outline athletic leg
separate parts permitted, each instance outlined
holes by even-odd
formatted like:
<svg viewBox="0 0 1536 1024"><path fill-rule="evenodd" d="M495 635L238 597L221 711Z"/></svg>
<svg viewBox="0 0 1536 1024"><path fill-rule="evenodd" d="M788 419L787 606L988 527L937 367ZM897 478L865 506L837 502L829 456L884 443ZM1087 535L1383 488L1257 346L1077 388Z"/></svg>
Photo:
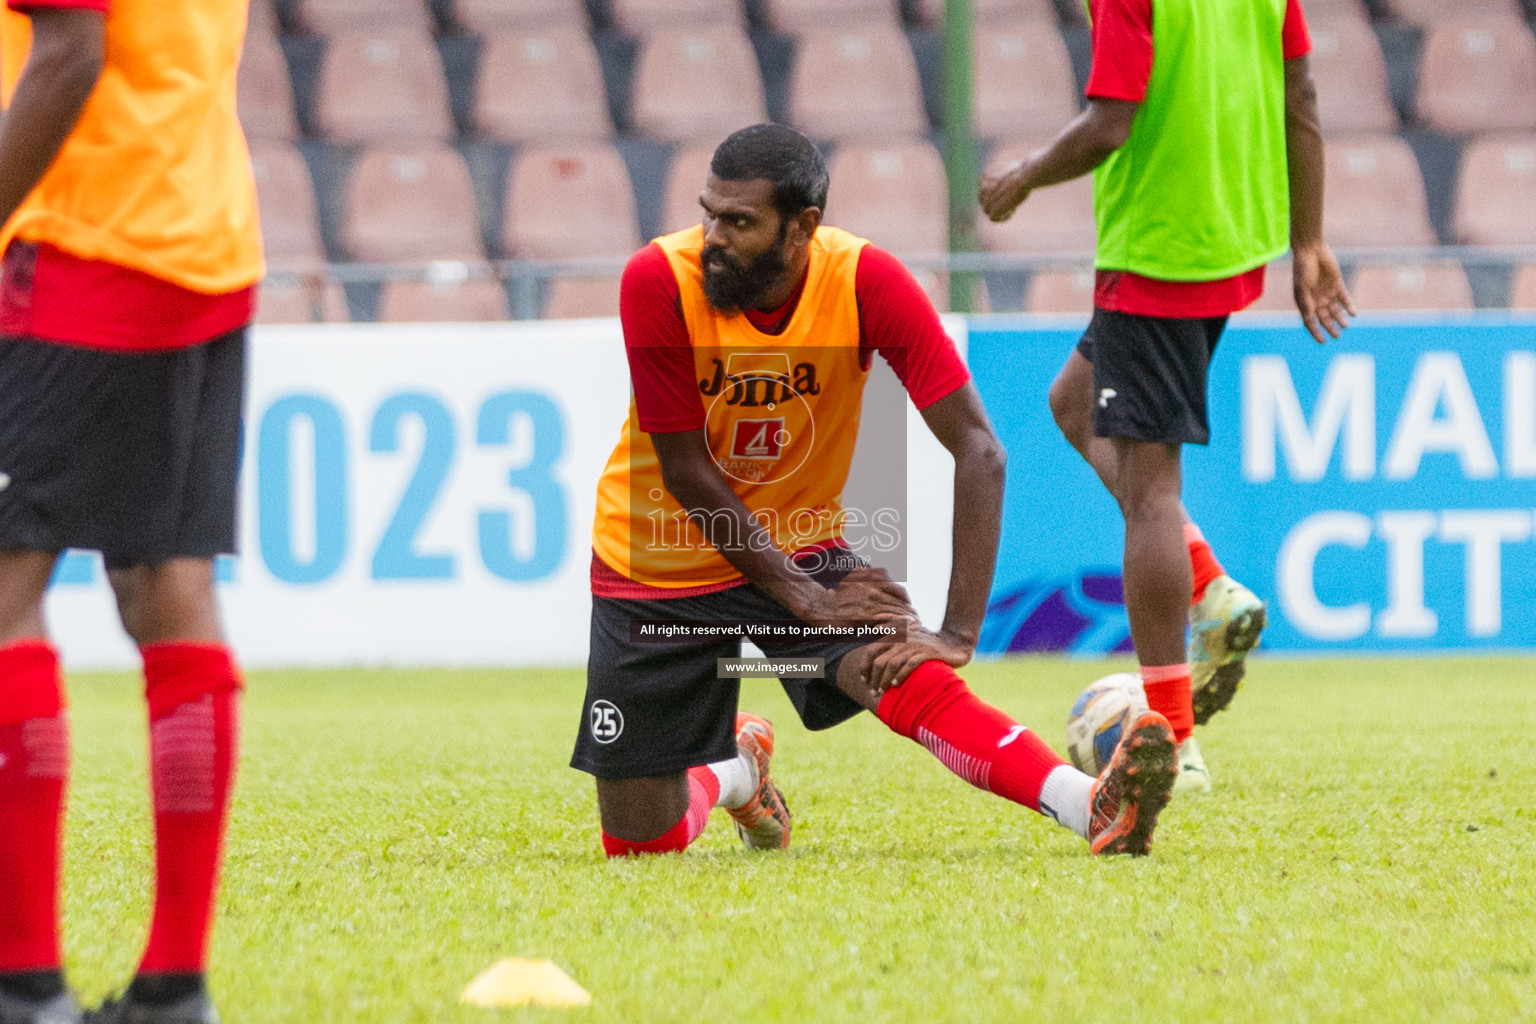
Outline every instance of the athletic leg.
<svg viewBox="0 0 1536 1024"><path fill-rule="evenodd" d="M1095 852L1142 854L1149 849L1151 834L1176 770L1172 734L1162 716L1149 712L1129 730L1115 758L1097 780L1062 761L1038 735L975 696L951 666L937 661L925 662L884 695L875 695L862 681L862 668L881 649L871 644L846 655L838 667L838 688L870 710L893 731L922 745L952 772L974 786L1041 813L1090 841Z"/></svg>
<svg viewBox="0 0 1536 1024"><path fill-rule="evenodd" d="M74 1001L64 992L59 915L62 828L69 755L63 684L57 652L46 638L42 613L43 597L58 554L11 550L0 554L0 1017L26 1019L46 1006L66 1020Z"/></svg>
<svg viewBox="0 0 1536 1024"><path fill-rule="evenodd" d="M238 750L241 676L224 642L217 611L211 558L175 558L162 563L109 570L124 628L141 649L150 726L151 779L156 841L155 898L149 939L128 996L139 1005L165 1005L187 999L204 1000L204 975Z"/></svg>

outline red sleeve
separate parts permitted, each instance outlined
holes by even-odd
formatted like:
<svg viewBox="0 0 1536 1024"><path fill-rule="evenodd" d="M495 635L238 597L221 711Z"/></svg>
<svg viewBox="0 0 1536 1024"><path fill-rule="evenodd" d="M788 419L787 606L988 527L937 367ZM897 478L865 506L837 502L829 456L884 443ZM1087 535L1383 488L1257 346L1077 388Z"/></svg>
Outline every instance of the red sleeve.
<svg viewBox="0 0 1536 1024"><path fill-rule="evenodd" d="M1288 0L1282 32L1283 58L1289 60L1306 55L1311 51L1312 45L1304 14L1299 0Z"/></svg>
<svg viewBox="0 0 1536 1024"><path fill-rule="evenodd" d="M1152 0L1090 0L1092 51L1091 69L1085 92L1089 98L1139 102L1144 100L1153 65L1152 16Z"/></svg>
<svg viewBox="0 0 1536 1024"><path fill-rule="evenodd" d="M860 252L855 281L863 349L878 351L897 375L918 409L924 409L960 388L971 378L953 342L944 331L933 305L909 271L892 254L868 244Z"/></svg>
<svg viewBox="0 0 1536 1024"><path fill-rule="evenodd" d="M7 6L12 10L23 13L33 9L83 9L94 10L107 13L110 7L110 0L6 0Z"/></svg>
<svg viewBox="0 0 1536 1024"><path fill-rule="evenodd" d="M620 317L640 428L647 433L681 432L703 428L706 418L695 375L693 351L681 310L679 286L664 252L654 243L641 248L627 263L621 280Z"/></svg>

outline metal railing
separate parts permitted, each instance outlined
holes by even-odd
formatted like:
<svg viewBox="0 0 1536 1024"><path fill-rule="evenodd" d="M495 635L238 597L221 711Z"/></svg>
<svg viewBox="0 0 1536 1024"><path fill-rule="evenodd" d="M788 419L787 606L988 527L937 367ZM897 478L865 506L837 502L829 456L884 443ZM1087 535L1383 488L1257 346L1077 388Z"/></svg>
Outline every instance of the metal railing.
<svg viewBox="0 0 1536 1024"><path fill-rule="evenodd" d="M546 260L423 261L392 263L341 263L303 266L274 263L269 272L269 282L281 285L304 284L318 290L328 283L347 285L377 285L392 281L415 281L445 285L473 281L497 280L506 287L512 319L538 319L546 284L559 278L617 277L626 260L616 259ZM1476 247L1438 246L1409 248L1363 248L1338 250L1337 254L1346 271L1361 265L1414 265L1456 263L1469 271L1514 272L1523 265L1536 265L1536 246ZM902 255L903 262L916 273L936 272L952 275L1027 275L1044 271L1085 270L1092 267L1092 253L1029 254L972 252Z"/></svg>

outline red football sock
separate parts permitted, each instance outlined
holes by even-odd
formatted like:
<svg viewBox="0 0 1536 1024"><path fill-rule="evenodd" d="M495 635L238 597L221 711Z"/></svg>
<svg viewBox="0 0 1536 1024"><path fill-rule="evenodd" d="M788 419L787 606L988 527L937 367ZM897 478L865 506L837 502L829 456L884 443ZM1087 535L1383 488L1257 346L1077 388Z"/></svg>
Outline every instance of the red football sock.
<svg viewBox="0 0 1536 1024"><path fill-rule="evenodd" d="M884 693L877 710L878 718L897 733L921 743L951 771L973 785L1038 811L1040 790L1051 771L1064 763L1037 735L977 698L953 669L941 662L929 661L918 667L899 685Z"/></svg>
<svg viewBox="0 0 1536 1024"><path fill-rule="evenodd" d="M1191 674L1188 662L1175 665L1161 666L1140 666L1140 672L1149 707L1167 718L1174 731L1176 741L1180 743L1192 733L1194 722L1191 697Z"/></svg>
<svg viewBox="0 0 1536 1024"><path fill-rule="evenodd" d="M637 842L622 839L603 832L602 841L605 853L609 858L647 854L682 852L703 832L720 790L719 780L707 766L699 766L689 770L687 774L691 802L684 814L672 828L658 837L649 841Z"/></svg>
<svg viewBox="0 0 1536 1024"><path fill-rule="evenodd" d="M156 837L155 903L149 941L138 973L195 972L203 971L221 863L227 810L237 759L240 676L227 648L217 644L170 642L142 648L150 726L151 771Z"/></svg>
<svg viewBox="0 0 1536 1024"><path fill-rule="evenodd" d="M1200 601L1209 583L1225 573L1199 527L1192 522L1185 522L1183 530L1190 557L1192 572L1192 605Z"/></svg>
<svg viewBox="0 0 1536 1024"><path fill-rule="evenodd" d="M62 967L58 912L63 812L69 760L68 735L59 662L56 650L45 639L26 640L0 648L0 972L56 970Z"/></svg>

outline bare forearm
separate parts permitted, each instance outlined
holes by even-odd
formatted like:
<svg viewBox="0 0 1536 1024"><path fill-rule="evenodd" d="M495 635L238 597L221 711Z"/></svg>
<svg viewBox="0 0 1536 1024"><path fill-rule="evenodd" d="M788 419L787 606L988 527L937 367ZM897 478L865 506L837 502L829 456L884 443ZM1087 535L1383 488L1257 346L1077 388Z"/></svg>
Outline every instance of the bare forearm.
<svg viewBox="0 0 1536 1024"><path fill-rule="evenodd" d="M85 11L40 11L33 14L34 34L33 48L0 128L0 222L7 221L49 168L74 125L99 76L102 64L101 15Z"/></svg>
<svg viewBox="0 0 1536 1024"><path fill-rule="evenodd" d="M1106 135L1091 117L1091 111L1084 110L1044 149L1033 154L1024 162L1019 175L1019 183L1022 188L1031 190L1075 179L1093 171L1113 153L1121 143Z"/></svg>
<svg viewBox="0 0 1536 1024"><path fill-rule="evenodd" d="M979 443L956 456L951 577L942 632L974 648L978 640L991 589L1000 534L1005 470L1005 461L1000 444L992 439Z"/></svg>
<svg viewBox="0 0 1536 1024"><path fill-rule="evenodd" d="M1290 202L1291 239L1294 248L1312 247L1322 242L1324 182L1324 149L1317 108L1316 90L1303 59L1287 63L1286 98L1286 133Z"/></svg>

